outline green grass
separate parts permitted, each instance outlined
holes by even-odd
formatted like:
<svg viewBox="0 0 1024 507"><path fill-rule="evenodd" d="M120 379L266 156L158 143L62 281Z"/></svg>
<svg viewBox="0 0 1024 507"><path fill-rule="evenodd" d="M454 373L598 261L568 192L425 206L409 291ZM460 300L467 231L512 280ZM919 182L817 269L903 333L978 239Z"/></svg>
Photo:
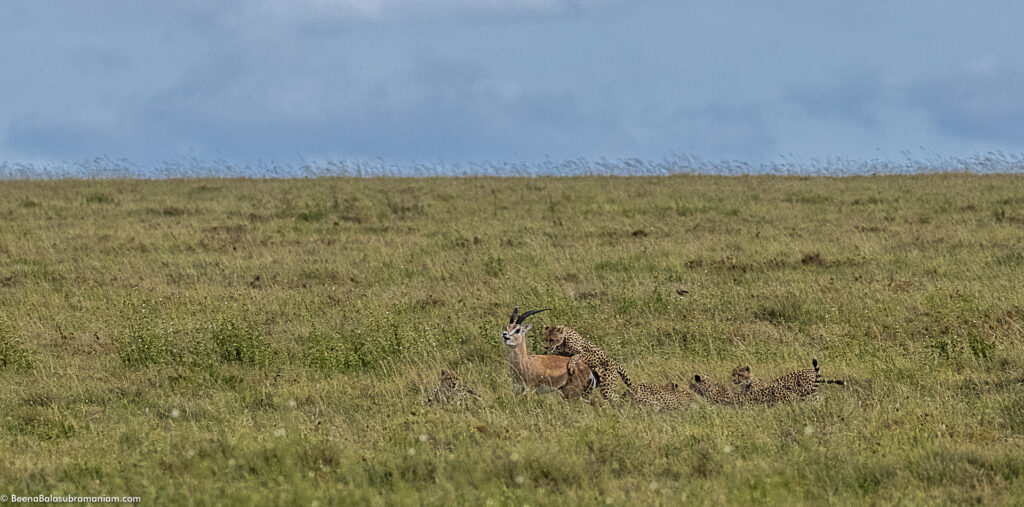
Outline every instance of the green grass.
<svg viewBox="0 0 1024 507"><path fill-rule="evenodd" d="M0 181L0 494L139 495L146 503L420 504L630 504L1015 503L1024 493L1024 176L946 174L839 178L693 176L540 178L91 181ZM826 376L848 380L848 387L824 387L821 401L769 408L696 407L666 414L601 402L566 402L553 395L514 395L499 332L514 305L553 308L532 318L536 353L543 324L568 324L600 343L640 381L684 380L699 372L725 381L732 366L749 363L763 378L820 360ZM455 368L483 399L467 408L422 405L441 368Z"/></svg>

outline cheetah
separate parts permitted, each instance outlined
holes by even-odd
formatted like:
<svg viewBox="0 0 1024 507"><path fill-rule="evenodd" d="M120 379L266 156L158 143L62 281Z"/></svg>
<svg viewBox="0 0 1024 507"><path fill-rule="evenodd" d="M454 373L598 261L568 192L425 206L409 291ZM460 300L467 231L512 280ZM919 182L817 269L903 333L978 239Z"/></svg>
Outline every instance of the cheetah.
<svg viewBox="0 0 1024 507"><path fill-rule="evenodd" d="M723 384L699 375L695 375L690 385L692 391L701 396L709 403L715 404L732 405L760 404L771 405L793 401L796 396L789 391L781 387L772 385L764 385L746 390L734 390Z"/></svg>
<svg viewBox="0 0 1024 507"><path fill-rule="evenodd" d="M752 373L749 366L737 366L732 370L731 375L733 383L737 385L742 393L752 389L761 388L766 384L758 377Z"/></svg>
<svg viewBox="0 0 1024 507"><path fill-rule="evenodd" d="M709 403L714 404L735 405L744 403L745 394L736 392L725 385L703 376L696 374L690 383L690 390L697 395L703 398Z"/></svg>
<svg viewBox="0 0 1024 507"><path fill-rule="evenodd" d="M773 405L781 403L788 403L798 399L798 395L782 386L771 383L751 388L737 395L742 404L752 404Z"/></svg>
<svg viewBox="0 0 1024 507"><path fill-rule="evenodd" d="M677 409L683 406L692 399L692 393L683 388L676 383L670 383L666 385L659 385L640 382L628 387L622 398L633 401L639 405L650 406L656 411Z"/></svg>
<svg viewBox="0 0 1024 507"><path fill-rule="evenodd" d="M440 373L440 382L438 386L433 389L426 399L426 403L428 406L445 404L453 402L463 403L468 400L480 398L475 392L461 385L460 375L456 372L451 370L442 369Z"/></svg>
<svg viewBox="0 0 1024 507"><path fill-rule="evenodd" d="M818 384L828 384L845 385L843 380L826 379L820 374L817 357L813 357L812 362L813 369L804 369L791 372L781 376L767 383L761 380L752 373L749 366L737 367L732 370L732 378L734 383L740 386L741 392L745 393L777 387L790 392L800 397L809 397L816 396Z"/></svg>
<svg viewBox="0 0 1024 507"><path fill-rule="evenodd" d="M597 377L598 388L604 398L611 400L618 398L615 389L617 381L619 375L628 388L632 387L632 381L623 368L594 343L584 338L575 330L566 326L546 326L545 330L544 339L548 353L571 357L566 369L571 376L581 362L587 365Z"/></svg>

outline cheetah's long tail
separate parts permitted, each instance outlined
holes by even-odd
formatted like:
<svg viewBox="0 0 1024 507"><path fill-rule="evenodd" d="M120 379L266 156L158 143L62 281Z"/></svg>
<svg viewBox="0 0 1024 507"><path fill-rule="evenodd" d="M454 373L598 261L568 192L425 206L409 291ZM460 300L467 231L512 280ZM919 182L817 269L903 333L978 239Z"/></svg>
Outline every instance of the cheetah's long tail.
<svg viewBox="0 0 1024 507"><path fill-rule="evenodd" d="M627 387L628 389L633 387L631 378L629 376L621 365L616 364L616 369L619 375Z"/></svg>
<svg viewBox="0 0 1024 507"><path fill-rule="evenodd" d="M820 373L818 365L818 361L815 356L812 360L812 364L814 368L815 373L815 377L814 383L819 384L826 384L845 385L845 380L827 379L823 377Z"/></svg>

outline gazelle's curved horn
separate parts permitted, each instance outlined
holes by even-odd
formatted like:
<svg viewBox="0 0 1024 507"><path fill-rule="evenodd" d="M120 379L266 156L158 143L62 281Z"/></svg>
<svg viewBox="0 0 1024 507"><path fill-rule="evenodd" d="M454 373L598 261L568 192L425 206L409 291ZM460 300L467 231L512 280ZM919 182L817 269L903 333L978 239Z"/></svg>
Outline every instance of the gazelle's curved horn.
<svg viewBox="0 0 1024 507"><path fill-rule="evenodd" d="M518 306L516 306L512 313L510 317L509 323L510 325L514 323L519 310Z"/></svg>
<svg viewBox="0 0 1024 507"><path fill-rule="evenodd" d="M519 316L515 323L518 324L522 324L525 319L530 316L537 313L549 310L551 308L545 308L543 309L533 310L525 312Z"/></svg>

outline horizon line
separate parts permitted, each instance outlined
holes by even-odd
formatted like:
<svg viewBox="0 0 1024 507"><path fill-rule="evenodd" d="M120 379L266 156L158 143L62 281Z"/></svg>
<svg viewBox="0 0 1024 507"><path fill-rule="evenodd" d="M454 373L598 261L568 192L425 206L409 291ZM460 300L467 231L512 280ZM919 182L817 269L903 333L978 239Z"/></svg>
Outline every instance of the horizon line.
<svg viewBox="0 0 1024 507"><path fill-rule="evenodd" d="M79 161L0 161L0 180L125 179L229 179L233 178L274 179L332 177L379 178L484 177L660 176L683 175L738 176L765 175L839 177L850 176L955 173L978 174L1024 174L1024 154L994 151L966 156L934 155L916 158L905 152L902 160L876 158L866 159L838 157L792 161L781 155L779 161L708 160L692 155L673 155L662 159L587 157L560 160L526 161L493 160L452 162L389 161L382 158L318 158L306 160L300 156L295 162L264 160L237 162L221 158L204 159L192 156L156 163L136 163L124 158L101 156Z"/></svg>

